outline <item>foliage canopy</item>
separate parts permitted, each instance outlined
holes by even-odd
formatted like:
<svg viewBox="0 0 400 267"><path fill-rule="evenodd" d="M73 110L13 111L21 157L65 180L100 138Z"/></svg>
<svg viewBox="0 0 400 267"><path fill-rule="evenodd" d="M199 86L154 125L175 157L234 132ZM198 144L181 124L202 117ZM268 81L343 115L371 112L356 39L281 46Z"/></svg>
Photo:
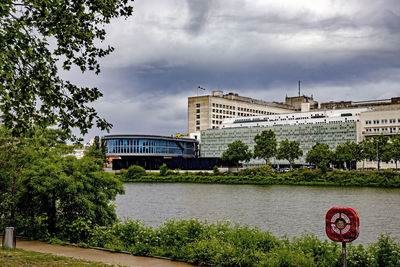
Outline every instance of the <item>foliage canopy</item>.
<svg viewBox="0 0 400 267"><path fill-rule="evenodd" d="M290 169L292 170L292 165L294 164L294 160L297 159L303 155L303 152L298 141L289 141L288 139L284 139L286 140L281 141L279 147L277 151L277 158L280 159L284 159L288 160L290 165Z"/></svg>
<svg viewBox="0 0 400 267"><path fill-rule="evenodd" d="M239 162L240 161L249 161L252 157L252 153L249 149L248 145L247 145L240 140L237 140L229 144L227 150L222 154L221 159L224 161L229 161L234 163L238 170Z"/></svg>
<svg viewBox="0 0 400 267"><path fill-rule="evenodd" d="M257 134L254 138L255 143L254 150L254 155L255 157L263 159L268 163L270 158L275 156L277 149L277 144L276 137L275 133L271 130L265 130L260 133L262 134Z"/></svg>
<svg viewBox="0 0 400 267"><path fill-rule="evenodd" d="M66 238L73 242L87 238L88 229L96 225L109 225L117 219L114 208L110 201L115 199L116 195L123 192L123 187L121 182L111 174L104 172L101 166L102 159L86 156L82 159L77 159L73 156L66 156L71 150L59 136L62 132L58 130L37 130L33 136L26 138L15 138L3 126L0 137L2 148L0 153L2 172L0 172L0 222L0 226L11 225L17 227L20 234L43 238L49 236L54 236Z"/></svg>
<svg viewBox="0 0 400 267"><path fill-rule="evenodd" d="M321 143L317 142L317 143L313 145L312 149L307 153L306 158L306 162L316 165L319 168L324 172L326 172L329 164L332 161L333 157L333 152L329 149L329 145L324 143Z"/></svg>
<svg viewBox="0 0 400 267"><path fill-rule="evenodd" d="M66 72L74 66L78 67L82 72L89 70L97 74L101 71L98 59L107 55L114 50L111 46L100 47L97 41L104 41L106 33L103 27L113 19L121 16L126 17L132 15L132 7L128 5L128 0L71 1L55 0L23 0L17 1L5 0L0 3L0 109L3 122L12 131L14 135L23 133L31 129L33 125L44 127L51 125L57 125L61 129L69 133L73 127L79 128L83 135L95 124L101 129L108 129L112 126L99 116L95 110L89 104L102 96L101 92L96 88L79 87L67 80L63 80L60 76L60 65Z"/></svg>

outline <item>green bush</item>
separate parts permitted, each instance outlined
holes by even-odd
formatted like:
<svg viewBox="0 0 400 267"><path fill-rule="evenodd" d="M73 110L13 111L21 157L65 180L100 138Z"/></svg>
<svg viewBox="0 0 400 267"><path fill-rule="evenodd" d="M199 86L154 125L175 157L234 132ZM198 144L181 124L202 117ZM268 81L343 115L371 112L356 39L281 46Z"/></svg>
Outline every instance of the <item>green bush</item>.
<svg viewBox="0 0 400 267"><path fill-rule="evenodd" d="M316 266L314 260L311 255L307 254L300 250L296 250L290 249L286 247L282 249L277 249L268 254L257 266L273 267L278 266L292 267L303 266L301 267Z"/></svg>
<svg viewBox="0 0 400 267"><path fill-rule="evenodd" d="M325 185L348 186L360 186L377 187L400 188L400 173L391 170L381 171L362 172L358 171L343 171L335 170L324 174L320 169L311 170L304 168L286 173L274 173L271 167L266 165L266 166L245 169L238 172L217 174L206 172L187 173L187 172L178 174L174 171L167 170L164 174L160 171L160 175L153 175L149 174L140 178L134 179L129 181L136 182L173 182L223 184L248 184L271 185Z"/></svg>
<svg viewBox="0 0 400 267"><path fill-rule="evenodd" d="M243 169L238 172L237 173L238 176L259 176L270 177L275 176L275 172L271 166L269 165L264 165L262 166L249 168Z"/></svg>
<svg viewBox="0 0 400 267"><path fill-rule="evenodd" d="M164 163L160 166L159 173L160 171L160 176L166 176L168 169L167 165Z"/></svg>
<svg viewBox="0 0 400 267"><path fill-rule="evenodd" d="M257 228L252 228L246 225L233 225L228 222L209 223L195 219L187 220L169 220L160 227L156 229L146 225L139 221L132 220L116 223L107 227L96 226L88 229L82 221L75 224L78 230L76 234L76 242L82 245L101 247L122 251L129 251L136 255L169 257L200 265L227 266L336 266L342 266L342 259L340 243L319 240L314 234L304 234L292 240L285 238L277 238L267 231L262 231ZM371 244L367 247L360 245L356 247L349 243L347 255L348 266L400 266L400 244L388 235L382 235L376 243ZM91 234L86 243L79 243L86 240L80 240L82 232Z"/></svg>
<svg viewBox="0 0 400 267"><path fill-rule="evenodd" d="M128 180L137 179L142 177L146 175L146 171L143 167L135 165L131 165L128 169L126 173L125 174L125 178Z"/></svg>
<svg viewBox="0 0 400 267"><path fill-rule="evenodd" d="M376 243L372 246L373 254L374 257L378 266L400 266L400 244L395 242L395 240L391 238L388 234L383 234L385 235L381 235L377 243Z"/></svg>
<svg viewBox="0 0 400 267"><path fill-rule="evenodd" d="M213 174L216 175L220 175L220 172L218 166L215 165L213 168Z"/></svg>

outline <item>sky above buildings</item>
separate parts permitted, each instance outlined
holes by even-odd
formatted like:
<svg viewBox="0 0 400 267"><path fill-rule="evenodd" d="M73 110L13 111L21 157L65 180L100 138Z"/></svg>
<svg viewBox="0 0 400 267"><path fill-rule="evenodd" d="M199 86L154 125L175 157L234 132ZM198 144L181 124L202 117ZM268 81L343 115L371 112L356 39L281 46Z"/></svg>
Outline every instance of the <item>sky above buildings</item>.
<svg viewBox="0 0 400 267"><path fill-rule="evenodd" d="M108 37L105 43L115 47L115 51L105 59L101 59L102 71L100 75L89 74L81 75L75 71L65 74L67 78L83 86L97 86L105 96L93 105L114 127L109 134L151 134L168 135L187 132L187 97L197 95L197 86L203 86L207 91L199 91L199 95L210 94L214 90L221 90L268 101L284 101L285 95L294 96L298 94L297 81L302 80L302 94L311 95L318 101L360 100L381 99L400 96L400 2L395 0L366 1L362 0L189 0L136 0L133 4L135 10L133 16L126 20L122 19L115 20L106 27ZM93 129L85 139L108 133Z"/></svg>

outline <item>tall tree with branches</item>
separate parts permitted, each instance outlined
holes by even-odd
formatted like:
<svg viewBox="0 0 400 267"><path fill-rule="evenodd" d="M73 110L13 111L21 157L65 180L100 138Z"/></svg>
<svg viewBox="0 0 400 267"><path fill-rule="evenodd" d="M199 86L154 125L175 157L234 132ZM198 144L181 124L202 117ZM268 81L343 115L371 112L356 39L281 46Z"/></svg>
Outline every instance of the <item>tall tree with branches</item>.
<svg viewBox="0 0 400 267"><path fill-rule="evenodd" d="M255 143L254 150L254 156L258 158L263 159L267 162L265 163L268 164L270 158L275 156L276 155L277 147L276 135L275 134L272 130L265 130L260 133L262 134L257 134L254 138Z"/></svg>
<svg viewBox="0 0 400 267"><path fill-rule="evenodd" d="M277 151L277 158L280 159L285 159L289 161L290 169L292 172L292 165L294 164L294 160L297 159L303 155L303 152L298 141L289 141L288 139L284 139L286 140L281 141L279 147Z"/></svg>
<svg viewBox="0 0 400 267"><path fill-rule="evenodd" d="M61 0L3 0L0 4L0 111L3 123L15 136L27 132L35 126L46 127L50 125L56 125L67 133L71 133L71 128L77 128L84 134L95 125L101 129L109 129L112 125L99 116L90 104L103 95L97 88L80 87L60 77L60 70L67 71L76 66L83 72L90 70L97 74L101 71L98 59L107 55L113 51L114 47L99 45L106 37L105 25L110 23L114 18L131 16L133 10L126 0L100 0L96 1L88 0L77 1Z"/></svg>

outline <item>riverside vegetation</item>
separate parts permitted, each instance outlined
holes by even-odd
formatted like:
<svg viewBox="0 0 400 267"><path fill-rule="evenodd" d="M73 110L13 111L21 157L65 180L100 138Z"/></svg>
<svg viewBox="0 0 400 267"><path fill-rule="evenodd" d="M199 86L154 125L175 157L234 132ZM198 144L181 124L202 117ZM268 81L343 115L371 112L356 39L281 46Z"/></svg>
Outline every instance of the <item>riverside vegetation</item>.
<svg viewBox="0 0 400 267"><path fill-rule="evenodd" d="M336 243L320 240L311 234L305 234L292 240L284 237L278 238L265 231L243 225L235 225L225 222L208 223L196 220L168 221L158 228L153 228L137 221L118 222L112 202L118 194L123 194L122 180L150 180L153 175L158 179L175 179L185 177L216 179L222 180L230 177L244 183L238 179L262 179L276 175L269 166L248 169L231 174L221 174L216 167L213 174L198 173L194 175L182 175L163 166L159 174L148 175L142 168L135 166L116 175L104 172L102 168L104 153L99 149L101 144L95 144L81 160L67 154L71 152L71 147L66 145L63 133L56 130L37 129L34 134L24 137L14 137L6 128L0 128L0 169L0 226L2 231L7 226L15 226L18 235L58 243L74 243L84 247L93 246L128 251L138 255L168 257L196 264L207 264L217 266L341 266L340 246ZM349 246L349 266L399 266L400 244L385 234L378 242L367 246ZM303 170L277 176L280 179L291 177L297 173L312 180L318 171ZM385 173L386 180L398 179L397 173L391 172L378 172Z"/></svg>
<svg viewBox="0 0 400 267"><path fill-rule="evenodd" d="M251 228L245 225L233 225L227 222L208 223L193 219L176 221L170 220L158 228L153 228L138 221L131 220L124 222L117 223L109 227L97 227L88 231L88 238L81 245L107 248L119 251L127 251L136 255L151 256L161 256L200 265L225 266L229 267L238 266L342 266L341 248L339 243L320 240L312 234L305 234L292 240L285 237L277 238L267 231L262 231L257 228ZM400 266L400 244L387 235L381 235L378 241L367 246L360 245L356 246L348 244L348 266Z"/></svg>
<svg viewBox="0 0 400 267"><path fill-rule="evenodd" d="M319 169L311 170L304 168L285 173L277 173L268 165L257 167L244 169L237 172L221 173L215 167L213 173L203 172L184 172L168 170L164 164L160 169L160 173L146 173L144 169L138 166L132 166L127 170L122 170L115 175L125 182L158 182L207 183L232 184L247 184L270 185L318 185L341 186L362 186L375 187L400 188L400 173L392 170L376 171L344 171L336 170L325 172Z"/></svg>

